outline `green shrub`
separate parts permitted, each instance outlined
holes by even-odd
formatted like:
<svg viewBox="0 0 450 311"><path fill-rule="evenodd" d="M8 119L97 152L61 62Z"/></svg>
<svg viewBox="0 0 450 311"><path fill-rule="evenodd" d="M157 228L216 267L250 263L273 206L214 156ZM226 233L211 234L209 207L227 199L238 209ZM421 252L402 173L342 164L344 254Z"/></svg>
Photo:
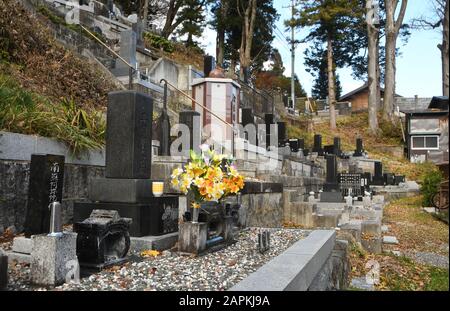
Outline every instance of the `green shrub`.
<svg viewBox="0 0 450 311"><path fill-rule="evenodd" d="M163 49L164 52L170 53L174 52L175 48L174 44L166 38L147 32L145 34L144 32L144 37L148 44L153 47L157 49Z"/></svg>
<svg viewBox="0 0 450 311"><path fill-rule="evenodd" d="M438 191L440 182L442 181L443 177L441 172L437 170L430 170L426 172L425 173L422 178L422 182L421 191L423 195L423 198L422 205L426 207L431 206L432 206L432 201L431 201L434 194Z"/></svg>

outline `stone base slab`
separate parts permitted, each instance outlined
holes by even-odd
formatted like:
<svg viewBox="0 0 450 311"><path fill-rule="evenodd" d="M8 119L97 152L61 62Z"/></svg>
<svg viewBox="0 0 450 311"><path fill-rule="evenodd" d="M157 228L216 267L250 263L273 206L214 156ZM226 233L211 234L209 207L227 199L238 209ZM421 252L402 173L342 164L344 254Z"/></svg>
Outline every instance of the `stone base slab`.
<svg viewBox="0 0 450 311"><path fill-rule="evenodd" d="M166 234L159 236L153 236L135 237L131 237L131 241L130 252L141 252L147 250L156 250L161 251L166 250L171 248L175 245L178 240L178 231L173 233Z"/></svg>

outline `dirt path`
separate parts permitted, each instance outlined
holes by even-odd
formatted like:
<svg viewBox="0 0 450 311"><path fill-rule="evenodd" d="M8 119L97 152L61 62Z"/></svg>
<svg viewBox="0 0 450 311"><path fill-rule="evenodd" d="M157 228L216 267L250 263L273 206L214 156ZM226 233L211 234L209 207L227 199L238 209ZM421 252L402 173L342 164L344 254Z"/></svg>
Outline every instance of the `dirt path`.
<svg viewBox="0 0 450 311"><path fill-rule="evenodd" d="M379 283L374 285L373 290L449 290L449 276L448 272L449 258L449 226L423 211L421 207L421 196L392 201L384 210L383 224L387 226L387 231L383 235L395 236L400 243L391 245L383 244L383 254L376 255L367 253L354 244L352 248L351 257L352 270L351 274L352 278L364 278L374 267L379 270Z"/></svg>

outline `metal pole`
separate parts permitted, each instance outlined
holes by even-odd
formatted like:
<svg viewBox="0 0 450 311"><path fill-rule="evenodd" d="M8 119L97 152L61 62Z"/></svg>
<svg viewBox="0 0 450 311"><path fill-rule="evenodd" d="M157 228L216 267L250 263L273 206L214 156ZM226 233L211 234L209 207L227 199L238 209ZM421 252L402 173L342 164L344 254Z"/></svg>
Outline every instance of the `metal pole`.
<svg viewBox="0 0 450 311"><path fill-rule="evenodd" d="M49 236L58 236L62 235L62 230L61 209L61 204L58 202L53 202L49 204L49 208L51 211L50 227L50 231Z"/></svg>
<svg viewBox="0 0 450 311"><path fill-rule="evenodd" d="M292 106L293 112L295 115L295 83L294 79L295 75L295 39L294 18L295 13L294 4L294 0L292 0L292 4L291 7L292 11L291 30L291 92Z"/></svg>
<svg viewBox="0 0 450 311"><path fill-rule="evenodd" d="M129 67L129 78L128 89L131 90L133 89L133 68L131 67Z"/></svg>

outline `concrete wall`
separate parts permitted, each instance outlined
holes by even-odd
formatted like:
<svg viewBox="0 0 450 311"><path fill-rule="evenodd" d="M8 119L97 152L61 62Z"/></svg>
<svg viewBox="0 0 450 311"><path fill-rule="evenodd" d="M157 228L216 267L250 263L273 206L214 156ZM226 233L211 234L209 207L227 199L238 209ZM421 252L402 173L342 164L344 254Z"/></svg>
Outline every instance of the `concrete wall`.
<svg viewBox="0 0 450 311"><path fill-rule="evenodd" d="M25 222L29 180L30 161L16 161L0 160L0 234L10 226L14 226L17 231L22 231ZM67 164L65 165L62 210L63 208L63 219L64 223L70 223L73 215L73 202L86 200L89 181L93 178L104 177L104 167L96 166Z"/></svg>

